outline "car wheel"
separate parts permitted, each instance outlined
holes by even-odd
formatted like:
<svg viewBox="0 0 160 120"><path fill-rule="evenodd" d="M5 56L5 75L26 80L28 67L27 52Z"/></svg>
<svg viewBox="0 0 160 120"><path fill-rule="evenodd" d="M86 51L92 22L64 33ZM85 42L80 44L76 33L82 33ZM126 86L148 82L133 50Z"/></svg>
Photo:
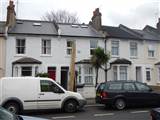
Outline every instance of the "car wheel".
<svg viewBox="0 0 160 120"><path fill-rule="evenodd" d="M77 110L77 102L74 100L69 100L65 102L64 107L64 111L70 113L78 111Z"/></svg>
<svg viewBox="0 0 160 120"><path fill-rule="evenodd" d="M8 103L3 107L5 108L9 111L15 114L18 114L20 109L18 104L14 102L10 102Z"/></svg>
<svg viewBox="0 0 160 120"><path fill-rule="evenodd" d="M115 108L119 110L121 110L125 108L126 106L126 104L124 100L122 99L117 99L114 104Z"/></svg>

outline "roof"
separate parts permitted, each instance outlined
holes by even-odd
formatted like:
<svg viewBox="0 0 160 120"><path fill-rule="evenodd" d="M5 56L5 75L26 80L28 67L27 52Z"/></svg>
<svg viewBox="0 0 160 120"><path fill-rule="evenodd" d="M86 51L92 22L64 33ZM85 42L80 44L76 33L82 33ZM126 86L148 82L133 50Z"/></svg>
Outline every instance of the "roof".
<svg viewBox="0 0 160 120"><path fill-rule="evenodd" d="M33 58L29 57L25 57L21 58L13 62L12 64L41 64L42 62Z"/></svg>
<svg viewBox="0 0 160 120"><path fill-rule="evenodd" d="M132 64L131 61L128 60L124 58L119 58L110 63L111 64L127 64L131 65Z"/></svg>
<svg viewBox="0 0 160 120"><path fill-rule="evenodd" d="M158 62L154 65L160 65L160 62Z"/></svg>
<svg viewBox="0 0 160 120"><path fill-rule="evenodd" d="M139 39L139 38L131 34L130 34L119 27L106 26L102 26L102 30L107 32L109 38L110 37L119 38L123 38L130 39L128 38L133 39Z"/></svg>
<svg viewBox="0 0 160 120"><path fill-rule="evenodd" d="M103 36L93 28L91 26L84 24L75 24L57 23L46 21L28 20L16 20L16 24L15 27L9 30L9 34L15 34L38 35L51 35L56 36L61 35L61 36L78 37L90 37L99 38ZM58 29L59 27L60 31L58 33Z"/></svg>
<svg viewBox="0 0 160 120"><path fill-rule="evenodd" d="M11 29L9 30L9 34L26 34L41 35L57 35L57 32L53 22L44 21L28 20L16 20L16 22L15 26Z"/></svg>
<svg viewBox="0 0 160 120"><path fill-rule="evenodd" d="M59 23L58 25L61 31L61 35L65 36L69 36L84 37L89 37L102 38L102 35L89 25L87 24L65 24Z"/></svg>
<svg viewBox="0 0 160 120"><path fill-rule="evenodd" d="M75 63L76 64L90 64L91 62L91 60L89 59L85 59L81 60Z"/></svg>

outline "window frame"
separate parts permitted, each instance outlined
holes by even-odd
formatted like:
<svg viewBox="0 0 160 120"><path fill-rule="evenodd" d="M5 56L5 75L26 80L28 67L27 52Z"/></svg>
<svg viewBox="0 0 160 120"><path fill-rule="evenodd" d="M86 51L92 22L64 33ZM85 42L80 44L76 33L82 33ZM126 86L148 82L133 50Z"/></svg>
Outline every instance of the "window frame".
<svg viewBox="0 0 160 120"><path fill-rule="evenodd" d="M92 40L90 40L90 55L93 55L94 54L94 50L98 47L98 40L96 39Z"/></svg>
<svg viewBox="0 0 160 120"><path fill-rule="evenodd" d="M51 40L49 39L42 39L41 42L41 54L44 55L51 55Z"/></svg>
<svg viewBox="0 0 160 120"><path fill-rule="evenodd" d="M151 68L146 68L146 79L147 81L151 81ZM148 73L149 73L149 74L148 75Z"/></svg>
<svg viewBox="0 0 160 120"><path fill-rule="evenodd" d="M130 57L137 57L138 55L138 46L137 42L130 42Z"/></svg>
<svg viewBox="0 0 160 120"><path fill-rule="evenodd" d="M26 54L26 39L25 38L18 38L16 39L16 53L17 55L21 55L22 54L23 55L23 54ZM23 43L23 42L25 42ZM24 44L24 45L23 45Z"/></svg>
<svg viewBox="0 0 160 120"><path fill-rule="evenodd" d="M32 70L32 66L21 66L21 76L26 76L26 75L23 75L23 72L25 72L25 73L29 71L31 75L29 75L29 76L32 76L32 72L34 71ZM30 71L29 70L26 70L24 71L23 68L30 68ZM28 75L27 75L28 76Z"/></svg>
<svg viewBox="0 0 160 120"><path fill-rule="evenodd" d="M85 66L84 69L84 81L85 85L94 85L94 70L92 66ZM87 77L88 79L89 80L86 79ZM87 71L86 72L86 70L87 70Z"/></svg>
<svg viewBox="0 0 160 120"><path fill-rule="evenodd" d="M72 47L74 43L73 42L75 41L71 40L67 40L66 43L66 53L67 55L71 55L72 53ZM70 43L69 44L69 42L70 42ZM68 47L68 45L69 45L69 46Z"/></svg>
<svg viewBox="0 0 160 120"><path fill-rule="evenodd" d="M120 45L120 41L116 40L112 41L111 42L111 52L112 56L119 56L120 50L119 52L120 48L119 49ZM116 54L115 55L115 53L116 53Z"/></svg>

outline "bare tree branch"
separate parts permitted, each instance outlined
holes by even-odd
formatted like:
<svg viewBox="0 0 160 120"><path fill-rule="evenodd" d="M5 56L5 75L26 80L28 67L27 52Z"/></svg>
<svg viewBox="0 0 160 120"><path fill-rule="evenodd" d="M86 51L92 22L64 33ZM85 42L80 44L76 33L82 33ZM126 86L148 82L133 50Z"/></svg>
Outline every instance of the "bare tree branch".
<svg viewBox="0 0 160 120"><path fill-rule="evenodd" d="M76 13L71 13L65 10L54 11L54 10L50 12L47 12L42 18L42 20L51 21L53 21L57 23L79 23L79 18L78 18Z"/></svg>

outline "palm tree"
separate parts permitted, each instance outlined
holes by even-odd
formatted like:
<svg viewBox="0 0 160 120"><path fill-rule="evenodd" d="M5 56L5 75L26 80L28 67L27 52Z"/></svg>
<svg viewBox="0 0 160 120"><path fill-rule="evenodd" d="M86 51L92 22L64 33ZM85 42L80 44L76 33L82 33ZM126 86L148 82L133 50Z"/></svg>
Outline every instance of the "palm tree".
<svg viewBox="0 0 160 120"><path fill-rule="evenodd" d="M97 86L98 82L98 72L100 68L104 70L105 72L105 69L101 66L105 64L109 61L110 57L110 54L109 53L105 53L103 48L99 47L97 47L94 51L92 56L91 59L91 63L94 68L95 68L96 72L96 81L95 88Z"/></svg>

